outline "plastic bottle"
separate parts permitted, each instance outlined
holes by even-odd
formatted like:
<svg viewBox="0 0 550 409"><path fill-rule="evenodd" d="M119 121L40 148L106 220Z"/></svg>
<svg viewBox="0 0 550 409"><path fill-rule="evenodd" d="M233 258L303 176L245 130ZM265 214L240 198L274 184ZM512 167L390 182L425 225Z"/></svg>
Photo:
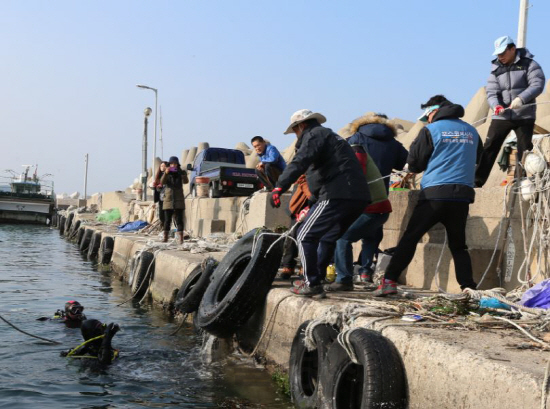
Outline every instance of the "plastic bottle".
<svg viewBox="0 0 550 409"><path fill-rule="evenodd" d="M331 264L327 267L326 278L325 278L328 283L331 283L335 281L336 279L336 273L335 266Z"/></svg>

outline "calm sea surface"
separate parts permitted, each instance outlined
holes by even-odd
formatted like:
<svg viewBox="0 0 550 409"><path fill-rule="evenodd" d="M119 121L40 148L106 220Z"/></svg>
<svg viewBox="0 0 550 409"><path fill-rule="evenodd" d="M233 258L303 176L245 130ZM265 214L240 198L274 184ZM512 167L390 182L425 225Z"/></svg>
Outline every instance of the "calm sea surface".
<svg viewBox="0 0 550 409"><path fill-rule="evenodd" d="M80 255L75 245L60 237L58 231L39 226L0 225L0 314L25 331L61 342L63 345L52 345L24 335L0 321L0 408L162 408L166 407L199 408L221 407L226 408L292 408L287 398L279 394L269 375L246 359L237 357L212 365L203 365L199 355L201 339L191 328L182 328L176 337L168 335L175 329L175 324L161 311L151 306L140 306L130 303L119 307L115 306L131 296L128 287L107 272L100 272ZM59 352L79 345L82 341L79 329L70 329L59 323L51 321L36 321L39 316L50 316L67 301L74 299L84 305L87 317L120 324L122 330L113 338L113 346L121 351L121 357L105 371L99 372L82 367L78 361L60 357Z"/></svg>

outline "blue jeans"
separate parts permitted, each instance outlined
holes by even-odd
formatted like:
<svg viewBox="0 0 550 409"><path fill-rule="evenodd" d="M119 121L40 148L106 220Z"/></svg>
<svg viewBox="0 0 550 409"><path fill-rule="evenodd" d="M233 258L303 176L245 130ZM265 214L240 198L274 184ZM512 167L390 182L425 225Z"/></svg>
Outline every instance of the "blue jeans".
<svg viewBox="0 0 550 409"><path fill-rule="evenodd" d="M363 245L361 259L362 265L362 269L369 268L378 244L376 243L379 230L389 218L389 213L362 213L337 242L334 259L337 275L336 282L341 283L353 283L353 259L352 244L357 241L363 240Z"/></svg>

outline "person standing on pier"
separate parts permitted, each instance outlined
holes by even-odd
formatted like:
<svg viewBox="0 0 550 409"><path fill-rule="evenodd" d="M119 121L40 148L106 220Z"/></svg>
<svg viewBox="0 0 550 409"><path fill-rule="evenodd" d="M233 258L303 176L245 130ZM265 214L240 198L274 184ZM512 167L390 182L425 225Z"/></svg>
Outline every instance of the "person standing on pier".
<svg viewBox="0 0 550 409"><path fill-rule="evenodd" d="M489 176L496 158L507 135L513 130L517 136L517 164L523 159L523 152L533 149L532 138L536 116L536 105L528 105L534 103L536 98L543 92L545 83L545 76L539 64L533 60L534 56L525 48L516 48L513 38L505 36L498 38L495 42L495 50L493 55L498 57L492 61L492 67L486 88L488 102L494 112L485 143L483 154L476 170L475 181L476 187L482 187L486 182Z"/></svg>
<svg viewBox="0 0 550 409"><path fill-rule="evenodd" d="M260 161L256 167L256 173L261 182L264 184L269 191L273 190L279 177L286 167L286 162L276 147L271 144L266 142L261 136L255 136L251 141L253 147L258 155L259 155Z"/></svg>
<svg viewBox="0 0 550 409"><path fill-rule="evenodd" d="M420 107L426 110L419 120L429 123L420 132L410 147L407 163L411 172L417 173L424 172L418 201L404 233L398 244L385 273L382 283L375 292L376 297L397 294L397 280L412 260L418 243L424 234L439 222L445 227L448 238L448 245L454 261L456 277L461 289L470 288L475 289L477 285L473 279L472 266L466 243L465 229L470 203L474 202L475 193L474 186L475 165L483 150L481 139L475 128L460 119L464 114L464 107L449 102L443 95L435 95Z"/></svg>
<svg viewBox="0 0 550 409"><path fill-rule="evenodd" d="M368 185L359 162L351 146L341 137L330 129L320 125L326 121L325 116L303 108L293 114L285 134L295 133L297 137L297 152L292 162L287 165L271 194L271 205L278 208L281 204L280 196L285 192L305 173L308 186L312 194L317 200L299 227L297 234L298 248L303 267L304 281L298 286L291 288L292 293L303 296L324 296L322 281L326 275L326 270L333 256L336 242L356 219L371 200Z"/></svg>
<svg viewBox="0 0 550 409"><path fill-rule="evenodd" d="M161 226L164 227L164 220L165 220L163 207L164 195L164 186L160 182L161 177L165 172L169 162L163 161L159 164L159 168L156 173L155 178L151 186L154 191L154 203L156 204L158 212L158 216L160 221Z"/></svg>
<svg viewBox="0 0 550 409"><path fill-rule="evenodd" d="M184 217L185 203L183 185L189 182L187 172L181 168L178 158L175 155L169 158L169 166L165 171L160 181L164 188L165 192L163 204L163 208L165 213L164 234L163 242L167 242L172 221L174 217L177 228L177 234L179 239L179 243L183 244Z"/></svg>

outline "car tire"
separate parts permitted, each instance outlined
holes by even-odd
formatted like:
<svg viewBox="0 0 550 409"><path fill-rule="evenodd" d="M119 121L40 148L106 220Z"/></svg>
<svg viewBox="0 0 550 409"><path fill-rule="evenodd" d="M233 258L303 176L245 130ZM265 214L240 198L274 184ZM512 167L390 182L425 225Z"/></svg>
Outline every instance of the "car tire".
<svg viewBox="0 0 550 409"><path fill-rule="evenodd" d="M204 294L210 282L212 275L215 270L218 263L215 259L209 257L184 280L176 298L174 306L176 310L186 314L197 311Z"/></svg>
<svg viewBox="0 0 550 409"><path fill-rule="evenodd" d="M90 243L87 255L89 260L93 260L97 259L98 253L101 243L101 238L102 234L100 231L96 231L93 235Z"/></svg>
<svg viewBox="0 0 550 409"><path fill-rule="evenodd" d="M109 264L112 258L113 251L114 247L114 239L109 236L105 236L101 242L100 249L98 253L98 263L105 265Z"/></svg>
<svg viewBox="0 0 550 409"><path fill-rule="evenodd" d="M320 382L320 407L328 409L359 408L365 409L384 408L403 409L407 408L407 385L404 367L400 355L391 341L376 331L360 328L351 333L349 340L360 364L354 364L346 351L338 342L334 342L328 351L321 371Z"/></svg>
<svg viewBox="0 0 550 409"><path fill-rule="evenodd" d="M87 252L94 232L92 229L86 229L79 245L79 249L81 253Z"/></svg>
<svg viewBox="0 0 550 409"><path fill-rule="evenodd" d="M304 343L305 337L305 330L311 321L306 321L300 325L293 340L289 363L289 377L291 400L297 408L312 409L317 408L319 389L319 384L320 372L328 350L337 337L338 332L335 328L328 324L322 324L318 325L313 329L312 334L316 347L313 351L308 351Z"/></svg>
<svg viewBox="0 0 550 409"><path fill-rule="evenodd" d="M268 254L267 251L278 237L260 234L268 231L257 229L248 233L236 243L220 263L213 274L211 282L204 295L199 308L199 324L201 328L213 335L222 338L230 337L249 319L265 300L281 261L283 248L282 241L272 248ZM255 253L252 253L252 247L257 234Z"/></svg>
<svg viewBox="0 0 550 409"><path fill-rule="evenodd" d="M154 257L153 253L147 252L142 252L137 258L131 271L130 271L128 283L132 290L133 297L143 297L148 288L148 286L142 284L149 274L149 280L154 270Z"/></svg>

